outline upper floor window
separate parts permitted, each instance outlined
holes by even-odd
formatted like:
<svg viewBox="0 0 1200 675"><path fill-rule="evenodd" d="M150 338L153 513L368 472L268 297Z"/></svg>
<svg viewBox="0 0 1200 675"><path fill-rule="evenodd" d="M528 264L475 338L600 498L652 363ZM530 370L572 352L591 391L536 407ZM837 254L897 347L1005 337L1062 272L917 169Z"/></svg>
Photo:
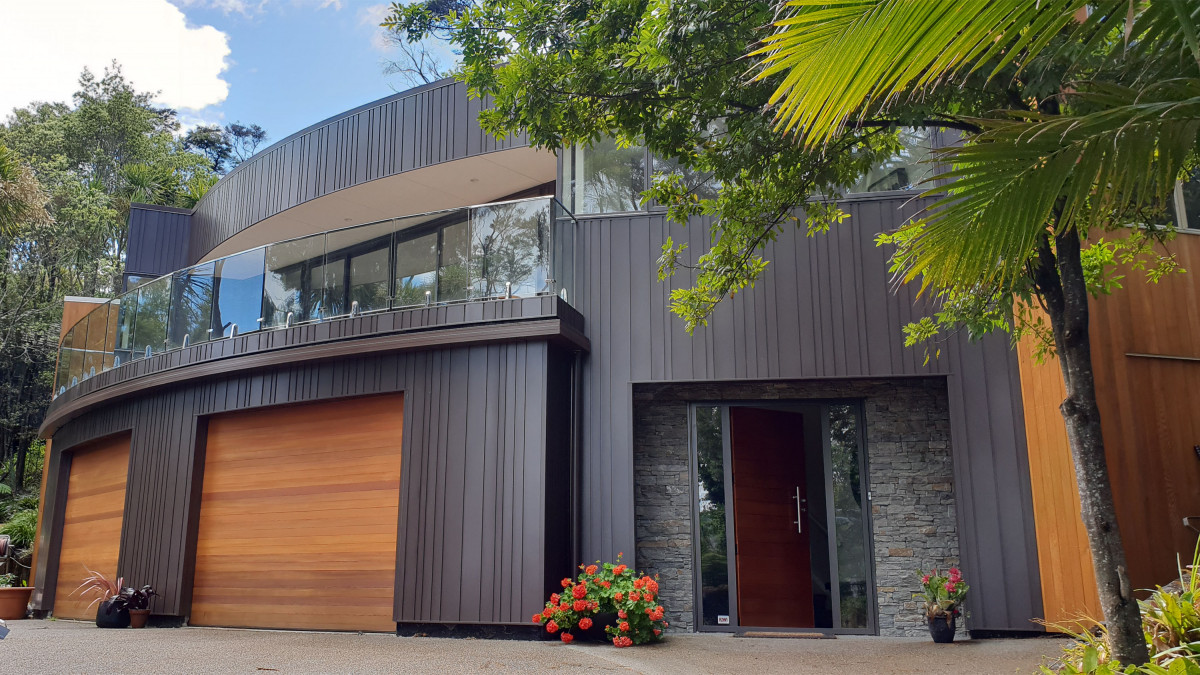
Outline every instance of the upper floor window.
<svg viewBox="0 0 1200 675"><path fill-rule="evenodd" d="M714 198L718 187L710 178L681 168L677 162L654 157L643 146L619 147L614 139L603 138L588 146L578 146L562 151L560 184L565 208L576 214L595 214L643 211L655 205L642 205L641 194L651 186L655 175L667 173L680 173L686 185L702 198ZM922 189L921 183L933 175L935 167L927 161L931 158L937 131L924 129L904 129L899 133L903 148L896 155L870 170L844 192L849 195L901 190Z"/></svg>
<svg viewBox="0 0 1200 675"><path fill-rule="evenodd" d="M892 157L867 171L858 181L846 190L846 195L902 190L924 189L921 183L934 175L935 167L930 161L932 156L936 131L924 128L905 128L898 133L903 148Z"/></svg>
<svg viewBox="0 0 1200 675"><path fill-rule="evenodd" d="M1184 229L1200 230L1200 167L1192 171L1188 180L1178 182L1175 191L1173 208L1175 220L1175 227Z"/></svg>

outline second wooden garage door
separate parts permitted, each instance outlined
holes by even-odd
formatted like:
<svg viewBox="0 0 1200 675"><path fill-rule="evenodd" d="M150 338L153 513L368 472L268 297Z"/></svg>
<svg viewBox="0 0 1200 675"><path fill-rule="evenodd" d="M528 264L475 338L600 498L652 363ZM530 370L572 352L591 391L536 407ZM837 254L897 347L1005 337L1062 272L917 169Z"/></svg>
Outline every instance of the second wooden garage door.
<svg viewBox="0 0 1200 675"><path fill-rule="evenodd" d="M237 413L211 418L208 429L190 624L196 625L307 629L394 631L393 610L401 451L403 398L398 394Z"/></svg>

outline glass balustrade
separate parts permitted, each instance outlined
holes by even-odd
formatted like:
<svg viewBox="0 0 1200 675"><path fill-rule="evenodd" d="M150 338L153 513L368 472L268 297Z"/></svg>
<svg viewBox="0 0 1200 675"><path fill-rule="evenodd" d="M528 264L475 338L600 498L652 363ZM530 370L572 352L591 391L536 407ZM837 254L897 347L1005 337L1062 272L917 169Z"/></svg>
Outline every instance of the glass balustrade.
<svg viewBox="0 0 1200 675"><path fill-rule="evenodd" d="M161 352L244 333L361 314L439 304L555 294L570 302L575 292L574 266L576 221L555 199L543 197L402 217L279 242L199 264L143 283L94 309L66 332L60 346L54 396L97 374Z"/></svg>

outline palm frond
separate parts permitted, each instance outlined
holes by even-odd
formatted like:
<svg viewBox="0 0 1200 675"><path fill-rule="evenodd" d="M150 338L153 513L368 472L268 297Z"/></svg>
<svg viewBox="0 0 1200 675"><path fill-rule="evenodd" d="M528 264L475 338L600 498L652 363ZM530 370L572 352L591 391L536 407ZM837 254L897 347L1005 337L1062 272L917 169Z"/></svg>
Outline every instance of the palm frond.
<svg viewBox="0 0 1200 675"><path fill-rule="evenodd" d="M1073 228L1085 235L1089 229L1139 223L1143 217L1161 214L1184 165L1200 141L1200 77L1167 81L1139 89L1094 84L1072 96L1092 104L1096 111L1085 115L1042 116L1035 113L1014 113L1015 119L977 121L986 130L970 143L943 151L940 159L951 166L931 180L954 180L947 193L932 205L895 266L907 281L921 275L923 285L957 289L976 284L1007 286L1023 273L1024 263L1036 248L1036 238L1052 224L1052 214L1062 211L1056 225L1059 231Z"/></svg>

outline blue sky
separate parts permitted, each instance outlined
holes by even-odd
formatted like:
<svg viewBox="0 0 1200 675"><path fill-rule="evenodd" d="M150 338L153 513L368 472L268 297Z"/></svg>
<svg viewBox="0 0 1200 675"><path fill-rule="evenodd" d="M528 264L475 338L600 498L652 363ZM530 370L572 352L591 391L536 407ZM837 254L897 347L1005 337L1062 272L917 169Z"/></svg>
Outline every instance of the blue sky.
<svg viewBox="0 0 1200 675"><path fill-rule="evenodd" d="M286 2L270 4L248 14L195 3L181 8L192 23L212 25L229 36L230 65L223 78L229 83L229 95L223 103L202 109L196 114L204 119L261 124L275 141L323 119L410 86L401 79L384 76L381 63L385 56L380 44L378 22L383 4L343 0L339 8L335 3L325 7Z"/></svg>
<svg viewBox="0 0 1200 675"><path fill-rule="evenodd" d="M138 89L160 92L159 102L177 109L184 124L243 122L261 124L273 142L330 116L412 86L398 76L384 76L382 63L390 54L378 23L386 13L387 3L380 0L60 0L3 0L0 4L0 25L5 27L5 40L0 41L0 63L20 63L23 67L0 69L0 121L14 108L40 101L69 101L83 66L98 73L115 58Z"/></svg>

